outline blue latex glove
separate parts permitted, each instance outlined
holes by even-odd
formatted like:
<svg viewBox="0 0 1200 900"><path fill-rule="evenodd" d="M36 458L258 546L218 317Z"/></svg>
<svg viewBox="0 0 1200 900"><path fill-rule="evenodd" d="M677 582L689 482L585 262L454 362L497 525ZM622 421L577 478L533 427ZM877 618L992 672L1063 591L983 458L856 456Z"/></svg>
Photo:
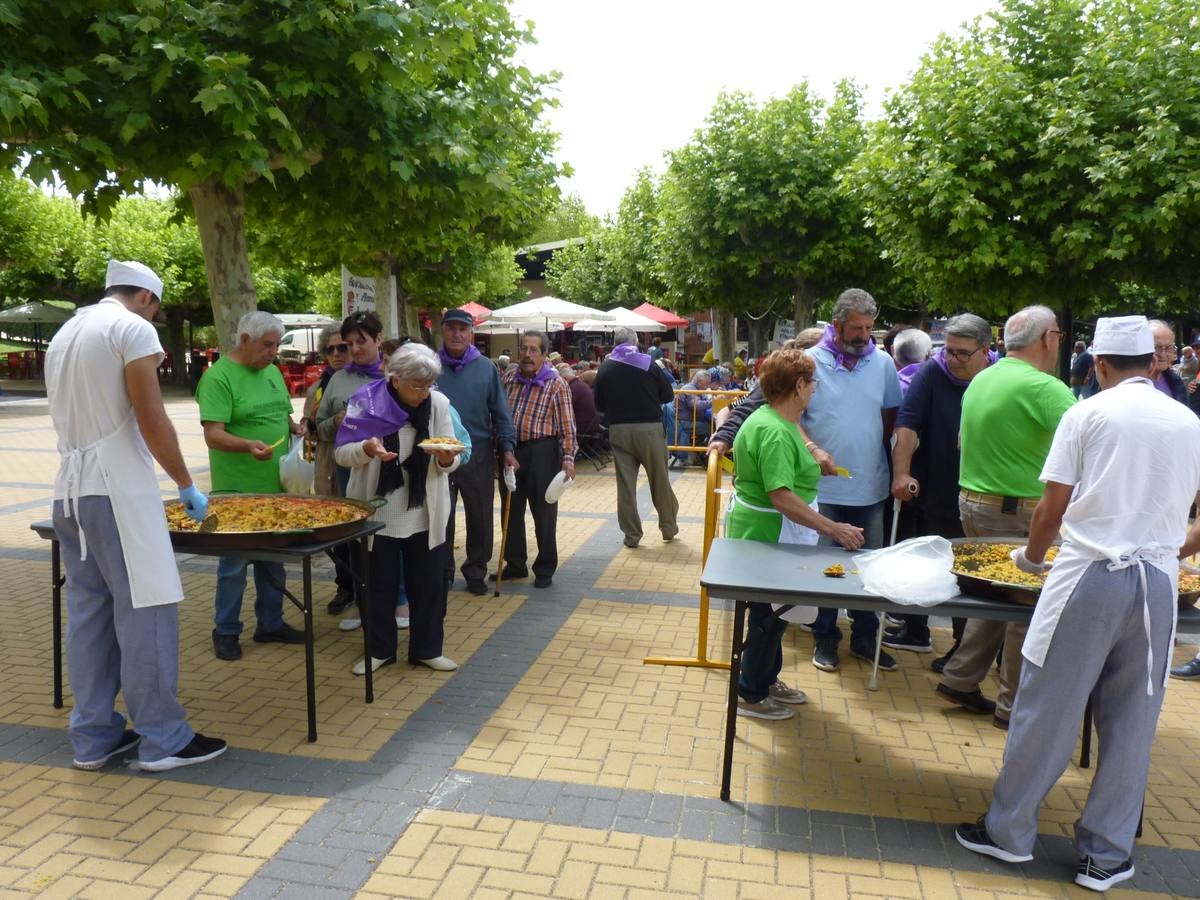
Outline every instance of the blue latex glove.
<svg viewBox="0 0 1200 900"><path fill-rule="evenodd" d="M198 522L202 521L207 513L209 502L208 497L193 484L179 490L179 498L183 503L185 511L189 517Z"/></svg>

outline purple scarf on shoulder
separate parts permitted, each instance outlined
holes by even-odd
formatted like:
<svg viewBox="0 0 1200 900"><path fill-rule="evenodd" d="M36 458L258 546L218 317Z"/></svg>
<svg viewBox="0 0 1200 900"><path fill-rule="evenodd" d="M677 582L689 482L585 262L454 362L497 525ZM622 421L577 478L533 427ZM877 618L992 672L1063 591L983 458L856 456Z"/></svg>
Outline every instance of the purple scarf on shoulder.
<svg viewBox="0 0 1200 900"><path fill-rule="evenodd" d="M375 379L379 379L384 377L382 365L383 362L382 357L369 366L364 366L353 363L349 363L343 367L342 371L363 375Z"/></svg>
<svg viewBox="0 0 1200 900"><path fill-rule="evenodd" d="M639 351L636 345L632 343L623 343L614 347L607 358L616 362L634 367L643 371L648 371L653 360L650 355Z"/></svg>
<svg viewBox="0 0 1200 900"><path fill-rule="evenodd" d="M942 346L932 358L950 382L954 385L960 387L966 387L969 382L952 374L946 360L945 348ZM986 350L988 367L995 363L999 357L996 351Z"/></svg>
<svg viewBox="0 0 1200 900"><path fill-rule="evenodd" d="M396 403L388 389L389 380L380 378L363 386L352 395L347 406L346 415L338 429L335 440L335 447L340 447L348 443L386 437L393 434L408 424L408 414Z"/></svg>
<svg viewBox="0 0 1200 900"><path fill-rule="evenodd" d="M866 347L861 353L845 352L838 345L834 326L831 322L826 327L824 334L816 346L824 348L834 356L835 368L840 367L851 368L845 365L846 358L861 359L873 354L876 349L875 341L872 337Z"/></svg>
<svg viewBox="0 0 1200 900"><path fill-rule="evenodd" d="M525 376L517 367L516 380L526 386L522 394L522 399L528 398L534 386L543 386L551 382L558 377L556 370L548 362L544 362L540 370L531 377Z"/></svg>
<svg viewBox="0 0 1200 900"><path fill-rule="evenodd" d="M923 361L918 363L914 363L899 369L897 373L902 393L906 393L914 376L924 363Z"/></svg>
<svg viewBox="0 0 1200 900"><path fill-rule="evenodd" d="M462 357L457 359L448 354L444 347L438 350L438 354L443 366L448 367L456 373L469 363L477 359L482 357L482 354L474 344L468 346Z"/></svg>

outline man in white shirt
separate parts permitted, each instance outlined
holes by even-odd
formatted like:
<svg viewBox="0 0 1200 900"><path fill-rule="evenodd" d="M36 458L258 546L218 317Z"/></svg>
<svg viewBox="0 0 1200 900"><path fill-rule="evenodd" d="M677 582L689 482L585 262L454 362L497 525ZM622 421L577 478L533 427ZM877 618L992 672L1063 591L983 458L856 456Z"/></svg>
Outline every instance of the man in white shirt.
<svg viewBox="0 0 1200 900"><path fill-rule="evenodd" d="M1027 546L1013 551L1013 560L1024 572L1049 572L1023 646L1024 659L1002 767L988 812L977 823L960 825L955 836L968 849L1008 862L1031 861L1040 804L1068 765L1085 707L1091 697L1102 756L1075 832L1081 861L1074 881L1099 892L1134 876L1132 850L1143 806L1151 747L1163 697L1175 623L1178 559L1200 548L1200 521L1188 530L1187 514L1200 486L1200 421L1187 409L1156 389L1149 377L1154 353L1154 334L1142 315L1098 320L1093 352L1102 393L1069 409L1062 417L1040 477L1047 487L1034 512ZM1063 542L1052 568L1043 558L1062 528Z"/></svg>
<svg viewBox="0 0 1200 900"><path fill-rule="evenodd" d="M179 496L191 518L202 521L209 501L193 484L159 391L157 369L165 355L151 322L161 307L162 280L142 263L112 261L107 268L105 299L77 313L50 342L46 358L46 387L62 462L55 482L53 520L67 574L68 627L67 656L74 703L68 728L77 769L98 770L109 760L137 748L140 767L154 772L204 762L224 752L226 742L194 733L176 696L178 673L178 604L184 595L170 543L153 456L179 488ZM126 719L113 708L119 690L138 730L126 730Z"/></svg>

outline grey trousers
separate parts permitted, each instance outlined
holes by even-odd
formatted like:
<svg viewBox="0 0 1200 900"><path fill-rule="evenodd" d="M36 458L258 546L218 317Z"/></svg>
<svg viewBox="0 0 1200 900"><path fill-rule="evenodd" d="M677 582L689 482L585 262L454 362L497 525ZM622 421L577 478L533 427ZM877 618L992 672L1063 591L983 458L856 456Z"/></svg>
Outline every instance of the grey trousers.
<svg viewBox="0 0 1200 900"><path fill-rule="evenodd" d="M999 694L997 698L996 717L1009 720L1019 681L1022 661L1021 652L1027 630L1027 624L973 619L968 621L960 645L943 670L941 682L954 690L969 692L977 690L987 676L1002 647ZM1013 536L1015 540L1028 536L1034 503L1026 501L1014 514L1003 513L998 506L960 499L960 515L964 534L969 537Z"/></svg>
<svg viewBox="0 0 1200 900"><path fill-rule="evenodd" d="M1076 845L1080 856L1089 856L1103 868L1110 869L1131 858L1146 789L1151 747L1163 698L1163 680L1170 653L1169 638L1175 597L1167 576L1146 564L1153 653L1153 696L1147 694L1147 641L1143 617L1143 596L1137 567L1108 572L1106 562L1093 563L1081 578L1063 612L1042 668L1025 661L1010 725L1002 768L985 822L989 835L1000 846L1019 855L1033 852L1040 804L1069 764L1089 695L1099 742L1098 764L1083 812L1076 826Z"/></svg>
<svg viewBox="0 0 1200 900"><path fill-rule="evenodd" d="M679 505L670 483L664 430L660 421L648 423L634 423L616 424L609 426L609 439L612 448L617 480L617 503L618 525L627 538L638 542L644 534L638 509L636 491L639 466L645 469L653 503L658 516L658 526L664 538L673 538L678 532L677 518Z"/></svg>
<svg viewBox="0 0 1200 900"><path fill-rule="evenodd" d="M103 757L118 743L126 726L125 718L114 710L116 694L121 691L138 733L143 737L137 752L141 760L154 761L172 755L190 742L194 734L176 697L178 676L178 608L176 604L136 609L132 605L128 580L111 502L104 496L86 496L79 499L74 517L66 518L61 500L53 504L53 520L67 574L67 663L74 704L69 720L69 734L76 761L91 761ZM88 558L80 560L80 529L87 536Z"/></svg>
<svg viewBox="0 0 1200 900"><path fill-rule="evenodd" d="M446 531L449 544L447 556L447 580L452 581L454 576L454 561L453 546L456 512L460 499L465 519L465 557L460 571L467 581L483 581L487 575L487 568L492 557L494 541L493 520L496 457L493 442L474 444L470 460L450 475L450 493L451 503L450 516Z"/></svg>

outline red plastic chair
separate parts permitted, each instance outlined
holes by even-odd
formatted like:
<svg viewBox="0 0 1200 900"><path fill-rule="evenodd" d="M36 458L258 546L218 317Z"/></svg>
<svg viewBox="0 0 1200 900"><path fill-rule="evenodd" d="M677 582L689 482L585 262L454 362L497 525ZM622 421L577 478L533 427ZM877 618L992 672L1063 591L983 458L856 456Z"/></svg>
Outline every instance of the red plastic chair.
<svg viewBox="0 0 1200 900"><path fill-rule="evenodd" d="M281 371L287 387L289 394L293 396L302 396L305 389L305 383L304 368L302 364L291 363L281 367Z"/></svg>
<svg viewBox="0 0 1200 900"><path fill-rule="evenodd" d="M315 365L317 366L306 366L304 374L304 388L305 394L312 385L319 381L324 370L323 366Z"/></svg>
<svg viewBox="0 0 1200 900"><path fill-rule="evenodd" d="M20 352L8 352L7 357L8 378L13 379L26 379L29 377L26 371L25 363Z"/></svg>

